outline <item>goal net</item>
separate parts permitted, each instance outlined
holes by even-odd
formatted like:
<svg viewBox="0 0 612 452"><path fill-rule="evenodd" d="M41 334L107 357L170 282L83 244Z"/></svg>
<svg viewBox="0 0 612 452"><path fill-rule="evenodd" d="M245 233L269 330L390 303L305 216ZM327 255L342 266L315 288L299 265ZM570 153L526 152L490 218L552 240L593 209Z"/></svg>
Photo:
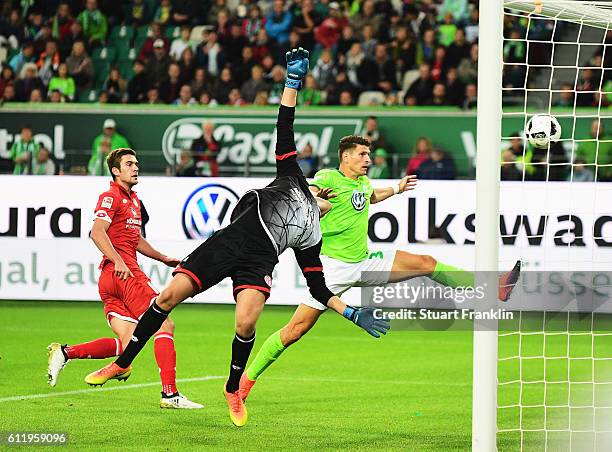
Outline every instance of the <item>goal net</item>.
<svg viewBox="0 0 612 452"><path fill-rule="evenodd" d="M533 0L526 1L504 0L503 25L501 92L501 182L499 186L499 248L495 251L500 270L510 268L516 259L522 260L524 272L509 305L515 313L514 320L499 321L496 352L489 354L496 362L495 444L498 450L573 450L577 451L612 450L612 266L612 43L612 2L596 1ZM548 114L556 117L562 128L561 140L543 149L534 148L526 138L527 125L533 114ZM475 333L475 373L486 360L476 355L478 337ZM500 61L481 61L479 65L491 68ZM479 93L479 110L487 108ZM474 433L478 432L479 419L474 417ZM479 387L474 386L474 397L478 397Z"/></svg>

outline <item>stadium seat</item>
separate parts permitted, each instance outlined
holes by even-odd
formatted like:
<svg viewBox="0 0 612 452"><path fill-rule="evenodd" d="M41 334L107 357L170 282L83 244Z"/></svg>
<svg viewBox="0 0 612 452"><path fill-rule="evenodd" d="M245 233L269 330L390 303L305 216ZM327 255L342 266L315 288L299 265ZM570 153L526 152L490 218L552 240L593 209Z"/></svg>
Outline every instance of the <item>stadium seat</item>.
<svg viewBox="0 0 612 452"><path fill-rule="evenodd" d="M98 97L98 91L95 89L92 89L88 90L83 90L79 92L77 100L80 103L92 103L97 101Z"/></svg>
<svg viewBox="0 0 612 452"><path fill-rule="evenodd" d="M410 70L405 72L402 82L402 90L407 90L414 81L419 78L419 71L415 69L416 70Z"/></svg>
<svg viewBox="0 0 612 452"><path fill-rule="evenodd" d="M100 88L108 76L110 69L110 63L105 60L93 60L93 64L95 73L95 84L96 88Z"/></svg>
<svg viewBox="0 0 612 452"><path fill-rule="evenodd" d="M115 46L116 54L116 61L125 60L135 60L138 55L137 50L129 46L131 45L127 42L123 44Z"/></svg>
<svg viewBox="0 0 612 452"><path fill-rule="evenodd" d="M109 42L114 43L112 42L122 41L126 42L130 40L134 35L134 28L124 25L119 25L121 26L116 26L112 28L109 37Z"/></svg>
<svg viewBox="0 0 612 452"><path fill-rule="evenodd" d="M109 62L113 62L116 57L116 50L112 47L102 47L100 48L96 48L92 53L92 59L95 63L96 60Z"/></svg>
<svg viewBox="0 0 612 452"><path fill-rule="evenodd" d="M126 80L130 80L133 75L133 67L134 59L123 59L119 58L116 65L120 72L122 77Z"/></svg>
<svg viewBox="0 0 612 452"><path fill-rule="evenodd" d="M211 30L215 27L208 25L200 25L193 27L191 32L190 39L191 42L198 44L202 42L202 33L206 30Z"/></svg>
<svg viewBox="0 0 612 452"><path fill-rule="evenodd" d="M6 47L0 47L0 64L3 64L8 58L8 51Z"/></svg>
<svg viewBox="0 0 612 452"><path fill-rule="evenodd" d="M135 35L136 40L143 40L143 41L148 37L149 33L149 27L148 25L144 25L137 28Z"/></svg>
<svg viewBox="0 0 612 452"><path fill-rule="evenodd" d="M358 101L358 106L362 106L379 105L383 104L385 99L385 95L380 91L365 91L360 94Z"/></svg>
<svg viewBox="0 0 612 452"><path fill-rule="evenodd" d="M166 38L170 40L171 41L179 37L180 35L180 27L174 26L168 26L166 29L164 34Z"/></svg>

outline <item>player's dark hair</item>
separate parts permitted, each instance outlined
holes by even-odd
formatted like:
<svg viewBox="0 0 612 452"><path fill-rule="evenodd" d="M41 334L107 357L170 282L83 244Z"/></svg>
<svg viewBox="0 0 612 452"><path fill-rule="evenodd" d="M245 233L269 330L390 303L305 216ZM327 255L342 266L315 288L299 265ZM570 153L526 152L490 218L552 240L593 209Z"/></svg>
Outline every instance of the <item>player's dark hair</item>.
<svg viewBox="0 0 612 452"><path fill-rule="evenodd" d="M130 148L117 148L109 153L106 160L113 181L116 179L112 172L112 168L120 169L121 159L124 155L131 155L136 156L136 152Z"/></svg>
<svg viewBox="0 0 612 452"><path fill-rule="evenodd" d="M365 137L356 135L350 135L344 137L340 139L338 153L339 161L342 161L342 157L343 153L351 150L359 145L363 145L367 147L371 147L371 143L369 139Z"/></svg>

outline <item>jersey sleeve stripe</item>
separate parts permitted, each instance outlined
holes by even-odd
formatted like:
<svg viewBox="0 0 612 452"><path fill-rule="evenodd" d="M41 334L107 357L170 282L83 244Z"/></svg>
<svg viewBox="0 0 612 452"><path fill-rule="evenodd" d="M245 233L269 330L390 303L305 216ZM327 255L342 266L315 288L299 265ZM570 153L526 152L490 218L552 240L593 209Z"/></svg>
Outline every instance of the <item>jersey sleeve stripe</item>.
<svg viewBox="0 0 612 452"><path fill-rule="evenodd" d="M276 160L283 160L292 156L296 156L297 155L297 151L292 151L287 153L279 155L276 155Z"/></svg>
<svg viewBox="0 0 612 452"><path fill-rule="evenodd" d="M303 273L314 272L321 272L323 271L323 267L321 266L317 267L306 267L303 269Z"/></svg>

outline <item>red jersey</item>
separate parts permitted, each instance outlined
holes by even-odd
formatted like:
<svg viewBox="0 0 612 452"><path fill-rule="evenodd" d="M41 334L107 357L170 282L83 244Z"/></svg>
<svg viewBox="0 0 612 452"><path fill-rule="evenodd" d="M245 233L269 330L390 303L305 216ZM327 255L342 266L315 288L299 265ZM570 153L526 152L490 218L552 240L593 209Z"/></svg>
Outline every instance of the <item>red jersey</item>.
<svg viewBox="0 0 612 452"><path fill-rule="evenodd" d="M137 247L141 236L141 211L139 199L134 191L128 192L120 185L114 182L110 182L110 189L100 195L97 204L95 211L95 219L99 219L110 222L110 226L106 232L113 246L128 267L133 273L136 271L140 272L137 261L136 254ZM99 267L102 268L109 260L105 255Z"/></svg>

